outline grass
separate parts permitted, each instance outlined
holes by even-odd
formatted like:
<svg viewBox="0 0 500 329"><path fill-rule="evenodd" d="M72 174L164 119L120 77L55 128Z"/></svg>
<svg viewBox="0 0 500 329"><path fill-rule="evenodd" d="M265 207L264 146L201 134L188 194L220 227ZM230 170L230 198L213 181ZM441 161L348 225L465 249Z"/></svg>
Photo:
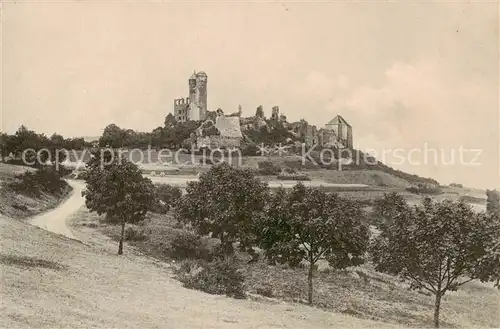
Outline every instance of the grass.
<svg viewBox="0 0 500 329"><path fill-rule="evenodd" d="M39 258L27 256L7 255L0 255L0 264L8 266L16 266L27 269L34 268L40 268L56 270L61 270L67 267L57 262Z"/></svg>
<svg viewBox="0 0 500 329"><path fill-rule="evenodd" d="M461 195L459 199L467 203L472 203L481 205L485 205L486 204L485 199L472 196L465 195Z"/></svg>
<svg viewBox="0 0 500 329"><path fill-rule="evenodd" d="M434 297L427 294L410 290L408 285L391 276L376 272L369 264L341 271L335 271L323 266L316 272L314 280L314 306L324 310L347 314L360 318L413 327L431 327L433 323L433 315ZM500 292L475 281L464 286L461 290L445 295L442 304L442 327L493 327L500 322L500 315L497 311L500 304ZM237 253L239 265L243 269L246 279L246 286L251 296L263 295L277 301L281 300L289 302L304 303L307 297L307 272L306 268L292 269L286 266L270 266L263 260L253 263L248 263L250 256L244 253ZM170 214L162 215L155 214L146 219L138 228L147 234L146 240L127 243L147 255L163 261L171 262L168 256L168 244L177 233L187 230L177 224ZM116 240L120 231L118 226L99 224L98 229ZM254 297L261 300L265 297Z"/></svg>
<svg viewBox="0 0 500 329"><path fill-rule="evenodd" d="M408 182L402 179L381 171L369 170L338 171L338 170L308 170L307 173L311 178L324 180L329 183L350 184L362 184L381 187L394 187L403 189L410 186Z"/></svg>
<svg viewBox="0 0 500 329"><path fill-rule="evenodd" d="M11 179L17 174L24 173L22 172L29 171L33 171L36 169L29 167L14 165L10 164L0 163L0 181L5 180Z"/></svg>
<svg viewBox="0 0 500 329"><path fill-rule="evenodd" d="M211 328L289 328L293 329L362 328L380 328L388 325L292 304L272 304L247 300L236 300L184 288L173 276L170 264L138 254L128 243L125 247L125 255L116 256L117 244L94 229L80 224L93 222L98 218L83 208L70 218L76 226L75 234L85 242L84 244L51 233L15 220L0 217L0 254L9 264L1 264L0 279L2 283L0 294L2 309L0 313L0 327L7 328L152 328L200 329ZM60 270L39 266L21 266L25 264L58 264L65 269Z"/></svg>
<svg viewBox="0 0 500 329"><path fill-rule="evenodd" d="M72 190L68 185L58 197L47 193L43 193L38 197L32 197L16 193L8 189L5 184L0 184L0 214L13 218L22 219L33 216L54 208L67 198ZM27 170L33 171L34 169L27 167L5 164L0 163L0 175L3 179L0 178L4 183L14 179L14 175Z"/></svg>

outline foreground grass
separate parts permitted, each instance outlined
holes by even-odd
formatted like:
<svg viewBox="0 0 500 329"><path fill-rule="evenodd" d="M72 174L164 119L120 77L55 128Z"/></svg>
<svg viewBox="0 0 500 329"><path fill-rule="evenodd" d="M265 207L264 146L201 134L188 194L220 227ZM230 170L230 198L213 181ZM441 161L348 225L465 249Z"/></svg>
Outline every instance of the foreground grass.
<svg viewBox="0 0 500 329"><path fill-rule="evenodd" d="M394 277L375 272L369 265L342 271L333 271L323 266L315 275L314 306L330 311L348 314L360 318L413 327L433 327L434 297L430 295L414 291ZM442 326L462 328L481 327L497 327L500 322L500 292L481 283L473 282L466 285L457 292L452 292L444 297L442 305ZM262 261L248 264L249 255L239 253L238 257L240 267L244 270L248 292L252 294L259 294L276 300L304 303L307 295L307 269L291 269L286 266L271 266ZM170 215L152 215L140 225L135 226L136 230L145 233L146 239L139 241L129 241L128 243L148 255L164 261L171 261L167 255L169 243L175 235L185 229L178 225ZM118 240L120 227L98 223L96 216L79 224L96 228L113 239Z"/></svg>
<svg viewBox="0 0 500 329"><path fill-rule="evenodd" d="M294 329L315 328L373 328L388 327L385 324L317 310L305 306L282 303L266 303L247 300L235 300L221 296L213 296L197 291L183 288L172 276L171 268L166 263L136 254L133 248L126 246L125 255L116 256L116 244L91 227L83 226L76 233L85 243L78 242L23 223L17 220L0 217L0 278L2 285L0 292L0 328L174 328L178 329L233 328L290 328ZM72 221L83 224L89 217L88 212L84 209L74 214Z"/></svg>

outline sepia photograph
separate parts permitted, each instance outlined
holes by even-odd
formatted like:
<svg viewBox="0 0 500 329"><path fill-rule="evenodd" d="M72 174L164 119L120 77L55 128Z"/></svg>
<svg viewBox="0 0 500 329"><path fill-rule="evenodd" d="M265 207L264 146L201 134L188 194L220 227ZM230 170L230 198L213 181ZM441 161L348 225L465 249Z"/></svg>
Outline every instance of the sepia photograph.
<svg viewBox="0 0 500 329"><path fill-rule="evenodd" d="M500 328L500 105L499 26L500 4L497 0L407 1L358 0L303 1L3 0L0 7L0 328L198 329L465 328Z"/></svg>

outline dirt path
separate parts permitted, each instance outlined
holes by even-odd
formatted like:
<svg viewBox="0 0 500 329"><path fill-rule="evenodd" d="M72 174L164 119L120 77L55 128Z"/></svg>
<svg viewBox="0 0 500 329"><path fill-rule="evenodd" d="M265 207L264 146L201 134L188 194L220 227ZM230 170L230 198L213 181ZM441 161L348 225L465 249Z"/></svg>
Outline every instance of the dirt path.
<svg viewBox="0 0 500 329"><path fill-rule="evenodd" d="M67 225L66 221L68 217L75 212L82 206L84 205L84 200L80 193L85 186L84 183L76 180L68 180L68 183L73 189L71 196L63 203L56 208L52 210L37 216L30 220L30 224L34 225L46 230L74 239L76 239L72 232Z"/></svg>

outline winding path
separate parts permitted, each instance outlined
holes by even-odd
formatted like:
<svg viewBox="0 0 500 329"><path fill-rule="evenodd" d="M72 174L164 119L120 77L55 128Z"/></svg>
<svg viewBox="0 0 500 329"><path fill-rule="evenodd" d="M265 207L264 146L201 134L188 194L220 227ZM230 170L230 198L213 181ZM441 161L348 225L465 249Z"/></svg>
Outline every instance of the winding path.
<svg viewBox="0 0 500 329"><path fill-rule="evenodd" d="M81 191L85 188L85 184L83 182L74 180L67 180L68 183L73 189L69 198L53 210L46 212L35 217L30 220L30 224L34 225L46 230L74 239L77 239L75 237L66 223L67 218L81 207L84 205L84 199L81 195Z"/></svg>

